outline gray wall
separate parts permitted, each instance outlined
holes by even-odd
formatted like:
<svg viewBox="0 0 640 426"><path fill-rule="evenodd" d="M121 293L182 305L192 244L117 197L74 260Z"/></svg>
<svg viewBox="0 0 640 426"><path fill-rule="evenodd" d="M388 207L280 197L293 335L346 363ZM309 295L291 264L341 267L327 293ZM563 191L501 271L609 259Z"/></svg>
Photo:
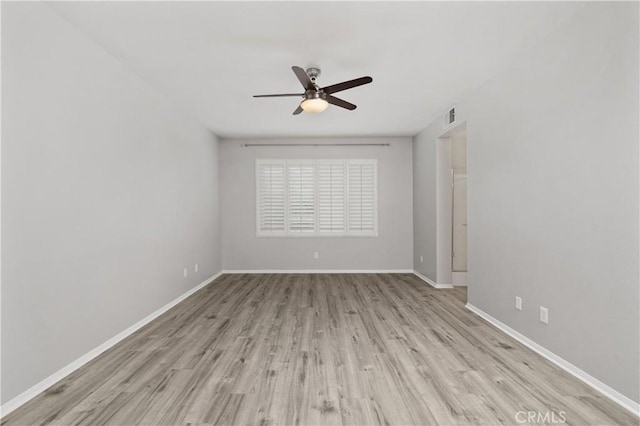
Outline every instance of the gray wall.
<svg viewBox="0 0 640 426"><path fill-rule="evenodd" d="M414 137L413 142L413 203L414 207L413 222L414 231L413 246L413 262L414 270L424 275L433 281L437 283L437 221L436 198L437 194L436 141L438 135L441 131L441 127L432 125Z"/></svg>
<svg viewBox="0 0 640 426"><path fill-rule="evenodd" d="M469 302L565 359L635 401L639 401L640 354L639 282L638 113L638 3L589 3L565 25L515 58L513 63L459 103L456 111L460 121L467 120L468 152L468 270ZM414 139L414 165L430 164L435 138L443 128L439 119ZM432 173L415 169L415 177L428 177L428 182L413 183L418 191L434 187ZM416 203L415 215L433 228L433 212ZM539 306L548 307L550 322L547 326L538 321ZM432 244L429 233L416 234L416 247ZM523 297L523 312L514 309L515 295Z"/></svg>
<svg viewBox="0 0 640 426"><path fill-rule="evenodd" d="M225 270L296 269L314 270L319 269L412 269L412 150L410 138L360 138L350 139L228 140L221 141L222 235L224 251L223 266ZM325 158L378 158L379 237L319 237L315 238L297 237L256 237L255 194L255 161L259 158L318 159ZM390 147L240 147L244 143L289 143L391 143ZM319 260L312 257L315 251L319 252Z"/></svg>
<svg viewBox="0 0 640 426"><path fill-rule="evenodd" d="M2 3L2 403L9 400L221 270L218 230L218 144L214 135L178 111L168 101L49 9L44 3ZM183 278L183 267L189 267L189 277ZM199 272L194 272L194 263L199 263Z"/></svg>

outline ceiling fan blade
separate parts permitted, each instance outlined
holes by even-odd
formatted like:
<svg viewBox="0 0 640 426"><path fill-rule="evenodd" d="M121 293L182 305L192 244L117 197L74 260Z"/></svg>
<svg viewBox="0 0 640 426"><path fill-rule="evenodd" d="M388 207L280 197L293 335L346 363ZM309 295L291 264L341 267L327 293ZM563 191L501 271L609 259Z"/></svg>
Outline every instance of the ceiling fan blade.
<svg viewBox="0 0 640 426"><path fill-rule="evenodd" d="M321 89L324 93L329 94L334 93L366 84L371 83L373 80L370 76L363 77L347 81L328 86Z"/></svg>
<svg viewBox="0 0 640 426"><path fill-rule="evenodd" d="M354 110L358 107L357 106L353 104L331 95L327 95L326 98L327 102L334 105L350 110Z"/></svg>
<svg viewBox="0 0 640 426"><path fill-rule="evenodd" d="M316 89L313 83L303 68L296 66L292 66L292 69L295 74L302 85L305 89L306 90L313 90L315 91Z"/></svg>
<svg viewBox="0 0 640 426"><path fill-rule="evenodd" d="M301 106L298 106L296 110L293 113L293 115L297 115L301 113L302 111L303 113L303 108L302 110Z"/></svg>
<svg viewBox="0 0 640 426"><path fill-rule="evenodd" d="M297 96L301 97L305 95L303 94L267 94L265 95L253 95L254 98L273 97L290 97Z"/></svg>

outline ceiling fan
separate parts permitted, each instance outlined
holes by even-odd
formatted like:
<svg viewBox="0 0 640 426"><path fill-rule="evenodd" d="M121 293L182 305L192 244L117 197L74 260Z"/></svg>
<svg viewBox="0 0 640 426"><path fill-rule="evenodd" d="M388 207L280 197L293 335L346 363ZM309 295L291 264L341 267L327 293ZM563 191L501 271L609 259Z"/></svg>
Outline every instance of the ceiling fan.
<svg viewBox="0 0 640 426"><path fill-rule="evenodd" d="M316 79L320 76L320 69L316 68L309 68L305 71L302 67L292 66L293 71L305 90L304 93L271 94L265 95L254 95L255 98L268 97L291 97L298 96L304 98L300 104L293 113L294 116L304 111L311 113L318 113L323 111L331 104L350 110L356 109L356 105L331 95L334 93L373 82L372 77L366 76L320 88L316 83Z"/></svg>

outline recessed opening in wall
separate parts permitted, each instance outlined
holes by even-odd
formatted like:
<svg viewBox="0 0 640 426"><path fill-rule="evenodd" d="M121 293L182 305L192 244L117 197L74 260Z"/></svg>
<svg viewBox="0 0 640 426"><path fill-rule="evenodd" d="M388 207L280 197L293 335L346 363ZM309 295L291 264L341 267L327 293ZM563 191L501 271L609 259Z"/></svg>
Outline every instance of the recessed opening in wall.
<svg viewBox="0 0 640 426"><path fill-rule="evenodd" d="M466 154L467 139L466 138L466 129L451 138L451 165L452 189L452 284L460 284L466 282L465 275L467 271L467 177Z"/></svg>
<svg viewBox="0 0 640 426"><path fill-rule="evenodd" d="M466 152L467 142L467 128L466 123L462 122L443 132L437 140L436 162L437 168L437 280L438 284L451 284L455 286L467 286L467 160Z"/></svg>

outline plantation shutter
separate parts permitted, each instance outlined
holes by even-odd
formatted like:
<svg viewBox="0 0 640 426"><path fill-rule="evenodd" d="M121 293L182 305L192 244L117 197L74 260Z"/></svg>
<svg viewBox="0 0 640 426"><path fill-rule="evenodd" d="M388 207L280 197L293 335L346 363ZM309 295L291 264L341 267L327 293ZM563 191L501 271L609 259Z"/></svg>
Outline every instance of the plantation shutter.
<svg viewBox="0 0 640 426"><path fill-rule="evenodd" d="M342 159L320 160L256 160L256 219L258 236L378 236L377 197L377 160L373 159L346 160Z"/></svg>
<svg viewBox="0 0 640 426"><path fill-rule="evenodd" d="M276 160L274 161L257 161L256 172L257 189L258 231L258 235L284 235L286 229L285 224L285 162Z"/></svg>
<svg viewBox="0 0 640 426"><path fill-rule="evenodd" d="M300 163L287 163L288 175L288 230L289 234L311 234L315 233L316 220L315 219L316 210L315 206L316 202L315 162L302 162Z"/></svg>
<svg viewBox="0 0 640 426"><path fill-rule="evenodd" d="M377 165L376 160L349 160L348 165L348 227L350 235L368 235L373 236L377 235L377 217L376 213L377 207Z"/></svg>
<svg viewBox="0 0 640 426"><path fill-rule="evenodd" d="M328 160L326 161L318 161L317 166L318 215L318 232L322 234L333 234L344 235L346 231L346 162L343 160Z"/></svg>

